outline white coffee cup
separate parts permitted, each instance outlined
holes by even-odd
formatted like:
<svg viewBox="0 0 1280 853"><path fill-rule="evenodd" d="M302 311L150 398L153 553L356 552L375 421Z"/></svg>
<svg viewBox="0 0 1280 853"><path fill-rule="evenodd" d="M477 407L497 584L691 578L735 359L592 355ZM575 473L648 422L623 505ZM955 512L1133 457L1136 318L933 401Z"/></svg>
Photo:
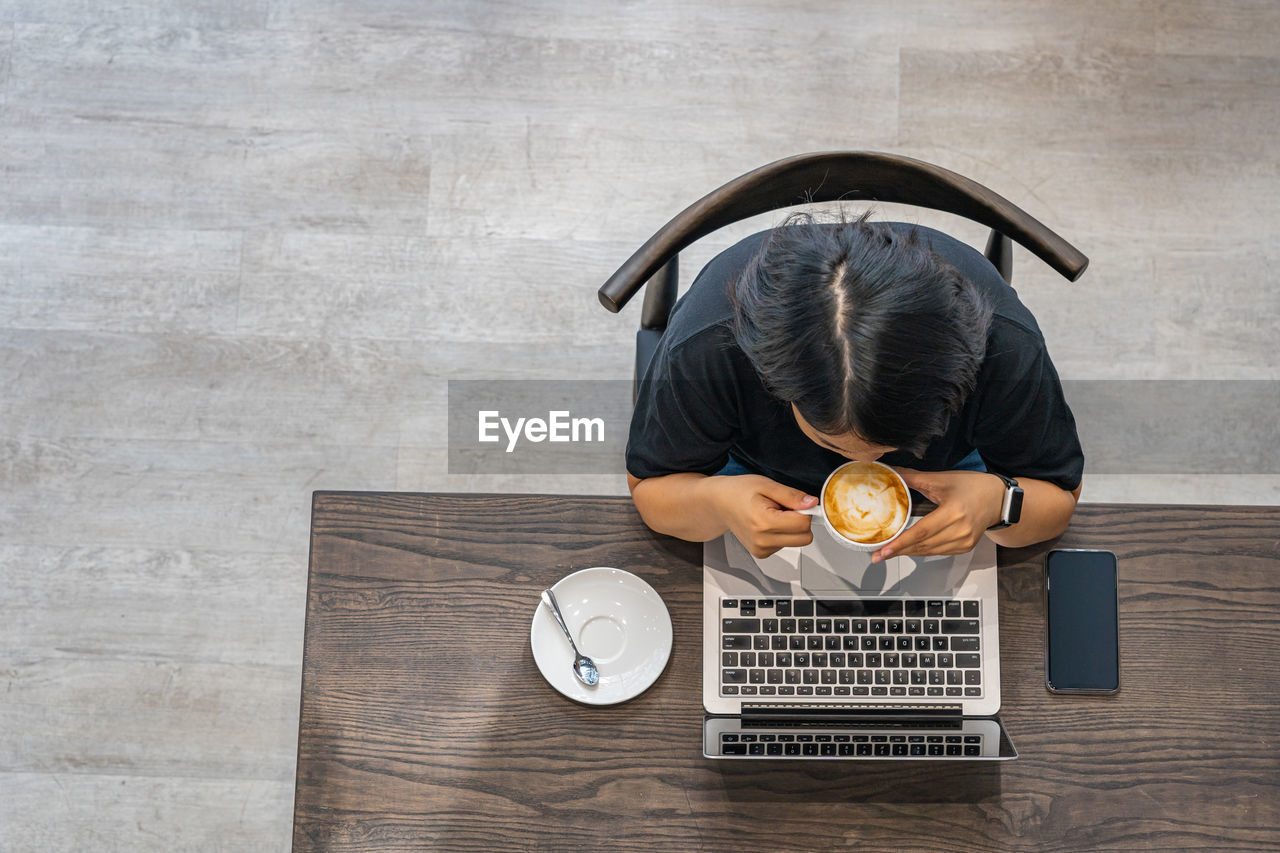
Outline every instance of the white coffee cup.
<svg viewBox="0 0 1280 853"><path fill-rule="evenodd" d="M820 519L835 541L854 550L868 552L875 551L897 538L910 524L912 504L910 491L902 477L890 467L878 462L862 462L852 461L838 467L829 474L823 485L819 505L803 512ZM863 527L880 527L882 532L892 531L889 535L877 537L876 541L867 541L855 537L850 523L833 522L828 513L838 513L843 501L856 501L860 498L865 502L873 502L877 493L873 489L892 477L894 493L889 506L882 507L878 504L867 507L868 515L866 519L859 516L857 520ZM840 496L833 495L832 482L838 478L852 478L851 493ZM858 487L869 479L873 481L867 490L859 492Z"/></svg>

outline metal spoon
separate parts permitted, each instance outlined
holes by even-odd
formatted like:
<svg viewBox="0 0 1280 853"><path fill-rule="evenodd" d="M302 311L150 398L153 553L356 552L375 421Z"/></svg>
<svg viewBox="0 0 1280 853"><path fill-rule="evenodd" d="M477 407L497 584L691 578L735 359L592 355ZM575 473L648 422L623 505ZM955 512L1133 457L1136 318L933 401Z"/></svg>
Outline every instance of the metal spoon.
<svg viewBox="0 0 1280 853"><path fill-rule="evenodd" d="M599 682L599 674L595 664L590 658L579 652L567 627L554 594L549 588L542 592L542 600L550 609L569 642L575 654L575 659L573 665L575 675L585 686L593 687Z"/></svg>

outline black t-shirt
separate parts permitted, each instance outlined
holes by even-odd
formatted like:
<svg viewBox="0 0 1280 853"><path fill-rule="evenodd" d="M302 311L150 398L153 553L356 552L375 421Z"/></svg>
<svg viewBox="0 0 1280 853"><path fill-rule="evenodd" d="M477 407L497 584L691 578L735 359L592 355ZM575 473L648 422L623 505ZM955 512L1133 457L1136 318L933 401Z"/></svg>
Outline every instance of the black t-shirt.
<svg viewBox="0 0 1280 853"><path fill-rule="evenodd" d="M773 397L733 338L728 288L760 248L768 231L744 239L709 262L674 308L666 331L640 385L626 452L627 470L640 480L680 472L716 474L732 456L748 468L814 495L832 470L847 459L810 441L797 425L790 404ZM899 450L880 458L884 463L926 470L948 470L976 448L989 469L1008 475L1046 480L1070 491L1080 484L1084 461L1074 422L1037 323L1013 290L978 251L935 230L893 222L894 230L918 229L921 240L986 294L994 311L976 390L920 458Z"/></svg>

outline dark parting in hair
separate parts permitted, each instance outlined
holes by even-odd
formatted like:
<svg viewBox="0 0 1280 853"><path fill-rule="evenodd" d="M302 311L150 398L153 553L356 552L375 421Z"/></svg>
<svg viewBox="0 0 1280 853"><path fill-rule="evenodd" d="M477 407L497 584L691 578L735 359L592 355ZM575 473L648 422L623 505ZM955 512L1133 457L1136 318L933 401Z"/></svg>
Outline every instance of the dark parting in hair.
<svg viewBox="0 0 1280 853"><path fill-rule="evenodd" d="M863 441L921 455L930 441L944 433L950 420L974 390L985 350L992 309L975 286L922 242L916 229L901 234L884 223L871 223L866 212L858 219L819 224L809 214L795 214L775 230L730 289L734 337L772 395L793 405L808 423L825 435L853 434Z"/></svg>

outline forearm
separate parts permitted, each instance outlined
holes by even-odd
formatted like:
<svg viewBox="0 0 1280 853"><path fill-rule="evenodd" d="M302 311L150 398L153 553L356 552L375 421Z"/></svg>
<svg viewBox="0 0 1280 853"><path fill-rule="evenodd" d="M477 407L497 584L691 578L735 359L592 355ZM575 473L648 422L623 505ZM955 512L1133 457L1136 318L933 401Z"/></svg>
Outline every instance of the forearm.
<svg viewBox="0 0 1280 853"><path fill-rule="evenodd" d="M987 536L999 545L1007 547L1023 547L1045 541L1061 535L1066 529L1074 512L1079 491L1068 492L1049 482L1021 477L1017 479L1025 494L1020 521L1010 527L995 531L988 531Z"/></svg>
<svg viewBox="0 0 1280 853"><path fill-rule="evenodd" d="M703 542L716 538L729 529L717 504L716 493L721 478L692 473L679 473L642 480L627 475L634 503L644 522L654 531L689 541Z"/></svg>

